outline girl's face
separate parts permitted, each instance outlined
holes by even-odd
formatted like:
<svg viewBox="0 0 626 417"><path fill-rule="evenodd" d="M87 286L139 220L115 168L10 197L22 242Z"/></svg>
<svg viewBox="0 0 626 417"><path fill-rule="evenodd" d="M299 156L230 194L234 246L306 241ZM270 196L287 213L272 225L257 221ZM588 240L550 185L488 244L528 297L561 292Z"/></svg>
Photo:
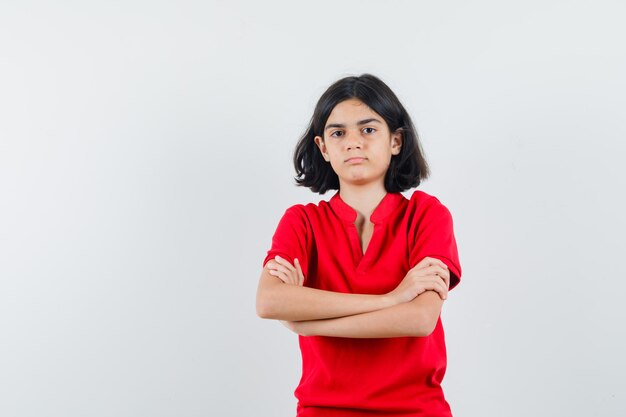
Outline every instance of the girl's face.
<svg viewBox="0 0 626 417"><path fill-rule="evenodd" d="M323 136L316 136L315 141L325 160L329 162L339 178L340 188L349 185L373 185L378 184L384 188L384 178L392 157L400 152L402 141L401 131L390 132L387 124L382 117L358 99L348 99L336 105L332 111L326 123Z"/></svg>

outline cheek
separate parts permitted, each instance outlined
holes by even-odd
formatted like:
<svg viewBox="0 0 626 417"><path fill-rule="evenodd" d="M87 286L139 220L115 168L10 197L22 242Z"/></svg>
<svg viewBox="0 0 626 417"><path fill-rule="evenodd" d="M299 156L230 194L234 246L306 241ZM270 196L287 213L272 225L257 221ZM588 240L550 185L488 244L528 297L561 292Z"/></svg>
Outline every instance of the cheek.
<svg viewBox="0 0 626 417"><path fill-rule="evenodd" d="M330 165L333 170L336 174L338 173L338 169L340 169L340 165L335 159L331 159L330 161Z"/></svg>

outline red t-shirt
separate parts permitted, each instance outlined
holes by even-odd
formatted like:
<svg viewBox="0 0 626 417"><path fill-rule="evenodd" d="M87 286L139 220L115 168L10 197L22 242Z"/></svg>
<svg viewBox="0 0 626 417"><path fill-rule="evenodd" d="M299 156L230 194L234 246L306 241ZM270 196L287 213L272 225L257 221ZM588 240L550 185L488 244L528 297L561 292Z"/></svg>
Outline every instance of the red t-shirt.
<svg viewBox="0 0 626 417"><path fill-rule="evenodd" d="M328 202L323 201L318 204L296 205L288 208L279 223L264 263L278 255L292 262L298 257L306 277L305 286L342 293L383 294L394 289L402 280L408 271L426 256L440 259L447 265L451 274L450 290L458 284L461 272L450 212L437 198L422 191L415 191L409 200L399 193L387 193L370 217L375 229L364 255L355 225L356 212L336 194ZM426 337L375 338L365 339L316 336L299 337L302 359L302 377L296 391L299 417L368 416L376 415L449 417L451 412L440 385L446 369L446 349L442 324L439 318L433 333Z"/></svg>

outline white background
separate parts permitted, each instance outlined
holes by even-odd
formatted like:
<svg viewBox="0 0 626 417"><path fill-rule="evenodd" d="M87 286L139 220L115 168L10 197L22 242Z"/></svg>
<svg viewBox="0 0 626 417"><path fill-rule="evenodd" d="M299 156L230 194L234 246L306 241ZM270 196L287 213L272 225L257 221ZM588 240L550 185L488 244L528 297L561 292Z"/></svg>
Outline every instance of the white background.
<svg viewBox="0 0 626 417"><path fill-rule="evenodd" d="M280 215L292 204L319 200L319 196L293 186L292 152L320 94L339 77L370 72L384 79L402 100L418 127L433 176L419 188L436 196L452 211L463 272L462 281L443 306L449 361L443 388L456 416L625 416L625 254L626 58L624 43L626 7L620 1L480 1L327 1L305 2L109 1L1 2L0 12L0 416L294 416L294 390L301 372L296 337L277 323L256 318L254 301L261 264Z"/></svg>

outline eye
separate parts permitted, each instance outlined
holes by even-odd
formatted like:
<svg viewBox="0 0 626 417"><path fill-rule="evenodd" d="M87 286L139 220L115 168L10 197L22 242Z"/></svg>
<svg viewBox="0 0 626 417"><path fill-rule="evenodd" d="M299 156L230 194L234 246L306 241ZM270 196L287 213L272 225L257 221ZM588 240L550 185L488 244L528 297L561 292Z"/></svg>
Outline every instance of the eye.
<svg viewBox="0 0 626 417"><path fill-rule="evenodd" d="M338 130L333 132L329 135L333 137L338 137L343 136L343 132Z"/></svg>
<svg viewBox="0 0 626 417"><path fill-rule="evenodd" d="M369 134L373 133L377 130L376 129L371 127L367 127L363 129L364 133Z"/></svg>

